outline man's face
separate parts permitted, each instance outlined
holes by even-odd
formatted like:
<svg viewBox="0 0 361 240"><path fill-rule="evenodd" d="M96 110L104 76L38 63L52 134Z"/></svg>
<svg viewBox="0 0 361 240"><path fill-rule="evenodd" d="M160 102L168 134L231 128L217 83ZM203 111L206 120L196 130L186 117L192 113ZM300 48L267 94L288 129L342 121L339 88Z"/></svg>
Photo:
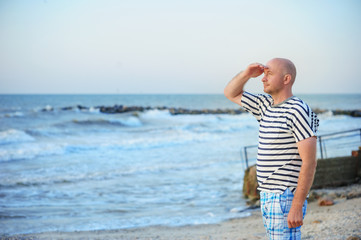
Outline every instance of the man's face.
<svg viewBox="0 0 361 240"><path fill-rule="evenodd" d="M277 94L279 91L283 89L284 85L284 75L282 72L281 63L276 60L271 60L266 64L266 68L264 70L264 76L262 80L264 87L264 92L270 94L270 95Z"/></svg>

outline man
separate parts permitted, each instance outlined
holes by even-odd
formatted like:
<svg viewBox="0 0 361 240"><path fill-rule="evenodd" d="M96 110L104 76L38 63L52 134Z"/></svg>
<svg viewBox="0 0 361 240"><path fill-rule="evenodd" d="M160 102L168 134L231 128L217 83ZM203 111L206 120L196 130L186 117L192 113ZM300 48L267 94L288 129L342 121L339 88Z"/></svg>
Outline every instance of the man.
<svg viewBox="0 0 361 240"><path fill-rule="evenodd" d="M290 60L281 58L276 58L271 60L265 65L257 63L251 64L243 71L238 74L229 82L224 91L226 97L241 106L255 117L259 123L259 140L257 160L257 179L260 191L263 220L269 239L301 239L301 227L306 210L307 204L306 198L313 182L316 166L316 133L318 125L318 118L304 102L292 94L292 86L295 81L296 73L296 68ZM257 77L264 73L262 80L264 87L264 92L270 95L259 94L255 95L244 91L244 86L249 79Z"/></svg>

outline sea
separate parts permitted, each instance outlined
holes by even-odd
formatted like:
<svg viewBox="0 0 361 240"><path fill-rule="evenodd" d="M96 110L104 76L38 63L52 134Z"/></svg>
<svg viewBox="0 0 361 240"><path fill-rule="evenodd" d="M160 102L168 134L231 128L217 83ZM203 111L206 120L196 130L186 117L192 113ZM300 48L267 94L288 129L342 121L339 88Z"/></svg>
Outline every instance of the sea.
<svg viewBox="0 0 361 240"><path fill-rule="evenodd" d="M156 107L180 107L190 109L239 109L238 105L231 103L221 94L195 95L140 94L130 95L0 95L0 236L53 231L76 231L126 229L158 225L175 226L218 223L229 219L245 217L251 213L242 194L243 175L246 167L243 150L245 146L257 145L258 123L250 114L244 113L236 115L224 114L172 115L167 109L160 110ZM342 115L333 115L331 110L340 109L344 110L361 109L361 94L337 95L324 94L320 95L297 95L313 108L329 110L318 115L320 120L319 135L361 128L361 118ZM349 155L360 146L360 130L323 141L324 154L328 157ZM98 107L115 105L151 107L145 111L114 114L101 113ZM256 149L249 153L249 164L255 164Z"/></svg>

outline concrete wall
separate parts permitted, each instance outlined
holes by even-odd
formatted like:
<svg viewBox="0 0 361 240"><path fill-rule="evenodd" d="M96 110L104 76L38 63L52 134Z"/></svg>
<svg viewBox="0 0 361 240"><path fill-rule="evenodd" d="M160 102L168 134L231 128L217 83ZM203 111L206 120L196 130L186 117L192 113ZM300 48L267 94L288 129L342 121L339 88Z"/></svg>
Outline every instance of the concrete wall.
<svg viewBox="0 0 361 240"><path fill-rule="evenodd" d="M356 157L351 156L349 157L343 157L324 159L320 159L317 161L317 165L315 177L312 187L314 189L326 187L335 187L349 184L354 183L360 176L361 157L361 153Z"/></svg>

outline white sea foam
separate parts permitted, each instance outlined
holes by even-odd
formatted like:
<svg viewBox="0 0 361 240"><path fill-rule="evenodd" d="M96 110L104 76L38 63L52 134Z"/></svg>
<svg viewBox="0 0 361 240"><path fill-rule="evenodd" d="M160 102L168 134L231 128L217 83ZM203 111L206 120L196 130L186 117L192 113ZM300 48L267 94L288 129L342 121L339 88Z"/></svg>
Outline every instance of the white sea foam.
<svg viewBox="0 0 361 240"><path fill-rule="evenodd" d="M24 113L19 111L14 112L6 113L2 116L5 117L9 118L18 117L23 117L24 115Z"/></svg>
<svg viewBox="0 0 361 240"><path fill-rule="evenodd" d="M46 111L52 111L54 108L50 105L46 105L43 109Z"/></svg>
<svg viewBox="0 0 361 240"><path fill-rule="evenodd" d="M35 140L34 138L23 131L14 129L7 129L9 130L1 131L0 134L0 144L18 143L25 142L31 142Z"/></svg>
<svg viewBox="0 0 361 240"><path fill-rule="evenodd" d="M140 114L141 118L146 119L167 119L171 118L171 115L168 110L160 110L154 109L156 110L149 110L144 112Z"/></svg>
<svg viewBox="0 0 361 240"><path fill-rule="evenodd" d="M126 126L133 127L138 127L143 125L140 119L136 117L132 116L129 116L129 117L113 119L111 119L107 120L111 123L119 123Z"/></svg>
<svg viewBox="0 0 361 240"><path fill-rule="evenodd" d="M28 143L21 143L14 145L4 145L0 150L0 162L4 162L8 161L24 159L32 159L36 157L64 154L65 150L63 149L65 148L60 145L52 143L47 143L32 142Z"/></svg>
<svg viewBox="0 0 361 240"><path fill-rule="evenodd" d="M100 113L100 109L98 108L90 107L89 110L90 113Z"/></svg>

